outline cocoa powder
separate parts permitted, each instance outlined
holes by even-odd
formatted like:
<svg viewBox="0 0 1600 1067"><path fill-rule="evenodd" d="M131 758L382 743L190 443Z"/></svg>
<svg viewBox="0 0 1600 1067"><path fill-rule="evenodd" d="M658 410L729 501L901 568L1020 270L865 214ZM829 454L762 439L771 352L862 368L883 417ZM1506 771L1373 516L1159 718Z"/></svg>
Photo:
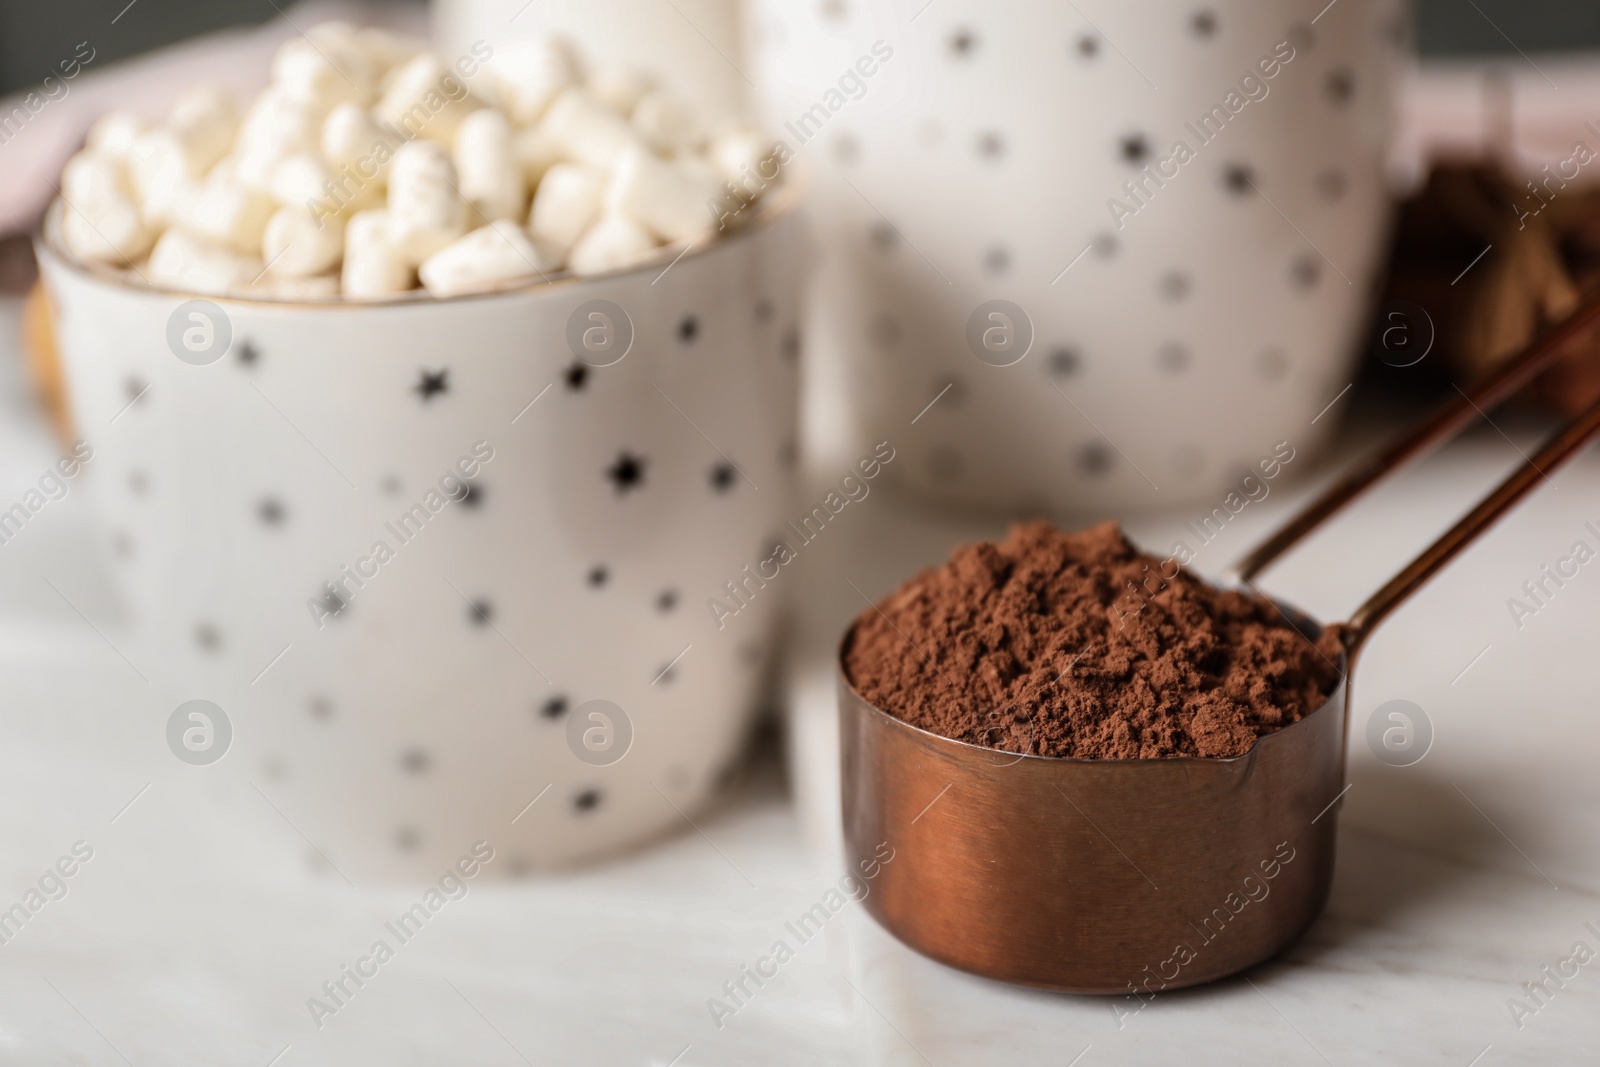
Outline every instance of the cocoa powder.
<svg viewBox="0 0 1600 1067"><path fill-rule="evenodd" d="M843 657L847 678L867 701L919 728L954 739L1013 752L1090 759L1239 756L1250 750L1258 737L1294 723L1319 706L1338 682L1338 636L1331 626L1315 647L1264 598L1216 588L1133 546L1113 521L1076 533L1060 532L1044 521L1015 525L1004 540L963 546L941 567L921 572L882 603L859 615Z"/></svg>

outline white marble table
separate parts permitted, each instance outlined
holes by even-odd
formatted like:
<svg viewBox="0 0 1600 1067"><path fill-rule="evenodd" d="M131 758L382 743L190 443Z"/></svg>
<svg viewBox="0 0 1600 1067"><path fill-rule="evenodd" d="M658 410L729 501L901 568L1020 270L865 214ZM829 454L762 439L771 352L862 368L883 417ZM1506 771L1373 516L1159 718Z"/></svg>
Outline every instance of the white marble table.
<svg viewBox="0 0 1600 1067"><path fill-rule="evenodd" d="M1600 729L1592 682L1600 618L1600 569L1586 568L1518 630L1505 601L1600 519L1600 457L1584 456L1384 626L1355 680L1356 730L1383 701L1405 697L1424 708L1437 730L1433 750L1412 768L1385 767L1357 739L1340 824L1338 875L1327 912L1290 952L1240 978L1160 997L1120 1026L1111 1001L1022 991L955 972L908 952L851 903L719 1028L706 1006L837 878L837 744L827 650L861 602L848 581L876 596L962 539L999 532L996 524L928 512L877 492L832 526L802 560L787 716L787 767L759 760L711 813L657 846L579 873L475 885L316 1028L305 1002L413 899L409 893L352 888L315 863L309 846L238 772L194 775L162 748L148 709L129 697L115 654L38 583L25 554L0 553L0 908L9 907L80 839L95 851L22 931L0 947L0 1064L396 1065L401 1064L1014 1064L1568 1064L1600 1058L1600 960L1585 966L1518 1029L1506 1002L1583 940L1600 951L1600 826ZM1519 458L1506 438L1486 427L1385 489L1266 579L1267 588L1326 618L1344 614ZM10 358L0 361L0 497L49 461L53 449L19 393ZM1198 560L1201 571L1219 571L1308 491L1302 484L1253 505ZM88 512L69 496L34 550L71 554L87 535ZM1143 544L1163 547L1193 508L1129 523ZM0 331L9 349L17 309L3 304Z"/></svg>

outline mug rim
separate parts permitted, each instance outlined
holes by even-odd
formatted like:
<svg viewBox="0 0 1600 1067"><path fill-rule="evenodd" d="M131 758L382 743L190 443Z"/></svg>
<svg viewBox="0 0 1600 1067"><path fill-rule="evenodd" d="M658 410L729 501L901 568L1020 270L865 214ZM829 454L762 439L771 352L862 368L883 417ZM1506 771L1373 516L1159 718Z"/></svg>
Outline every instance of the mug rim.
<svg viewBox="0 0 1600 1067"><path fill-rule="evenodd" d="M131 281L125 267L116 275L79 261L60 244L60 218L67 205L63 196L54 197L31 237L37 258L82 280L133 293L180 299L204 299L224 307L233 306L258 310L287 309L314 311L341 311L454 304L565 290L600 281L614 281L676 263L681 259L697 259L771 229L796 214L804 199L809 180L801 168L790 168L779 188L756 204L752 216L729 232L696 250L692 238L661 246L648 259L624 268L584 276L566 269L542 279L446 297L434 297L421 287L388 297L350 298L339 296L323 299L255 297L232 294L209 294Z"/></svg>

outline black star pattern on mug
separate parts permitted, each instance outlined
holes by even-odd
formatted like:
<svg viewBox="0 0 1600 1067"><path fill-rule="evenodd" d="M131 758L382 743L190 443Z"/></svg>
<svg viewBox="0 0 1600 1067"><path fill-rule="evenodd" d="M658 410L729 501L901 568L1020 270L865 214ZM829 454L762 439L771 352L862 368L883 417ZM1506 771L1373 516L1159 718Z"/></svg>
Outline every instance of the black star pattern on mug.
<svg viewBox="0 0 1600 1067"><path fill-rule="evenodd" d="M1083 35L1077 39L1075 47L1079 55L1086 59L1091 59L1097 56L1099 49L1099 44L1097 38L1091 35Z"/></svg>
<svg viewBox="0 0 1600 1067"><path fill-rule="evenodd" d="M1224 169L1223 178L1224 184L1229 192L1237 196L1244 196L1254 192L1254 173L1248 165L1236 163L1230 163Z"/></svg>
<svg viewBox="0 0 1600 1067"><path fill-rule="evenodd" d="M546 699L540 707L539 713L544 718L550 720L560 719L566 714L569 708L569 702L567 697L563 695L556 695Z"/></svg>
<svg viewBox="0 0 1600 1067"><path fill-rule="evenodd" d="M655 605L657 610L663 613L671 612L678 604L678 594L676 590L670 589L664 589L656 596Z"/></svg>
<svg viewBox="0 0 1600 1067"><path fill-rule="evenodd" d="M257 513L260 520L263 524L270 526L276 526L281 524L285 517L285 509L279 501L273 498L265 498L258 503Z"/></svg>
<svg viewBox="0 0 1600 1067"><path fill-rule="evenodd" d="M970 55L976 45L976 38L968 28L960 28L952 37L950 41L950 47L953 54L959 58L964 58Z"/></svg>
<svg viewBox="0 0 1600 1067"><path fill-rule="evenodd" d="M256 346L250 340L244 340L240 345L237 351L237 359L239 363L247 367L254 367L258 361L260 353Z"/></svg>
<svg viewBox="0 0 1600 1067"><path fill-rule="evenodd" d="M421 844L421 836L415 827L400 827L396 833L395 841L398 848L402 851L413 851Z"/></svg>
<svg viewBox="0 0 1600 1067"><path fill-rule="evenodd" d="M731 463L725 461L715 464L710 473L709 480L712 487L719 493L725 493L731 490L736 482L736 470Z"/></svg>
<svg viewBox="0 0 1600 1067"><path fill-rule="evenodd" d="M148 383L135 376L131 376L126 379L124 387L128 402L130 407L140 400L148 387Z"/></svg>
<svg viewBox="0 0 1600 1067"><path fill-rule="evenodd" d="M443 369L436 371L430 371L424 368L420 372L420 378L414 389L426 404L435 394L446 393L449 389L448 377L449 369Z"/></svg>
<svg viewBox="0 0 1600 1067"><path fill-rule="evenodd" d="M333 716L333 703L325 697L318 696L312 698L309 703L309 711L312 717L320 721L327 721Z"/></svg>
<svg viewBox="0 0 1600 1067"><path fill-rule="evenodd" d="M583 390L589 378L590 368L580 361L576 361L562 374L567 389L574 392Z"/></svg>
<svg viewBox="0 0 1600 1067"><path fill-rule="evenodd" d="M594 810L601 803L603 796L599 789L589 788L578 793L573 800L574 807L580 812L586 813Z"/></svg>
<svg viewBox="0 0 1600 1067"><path fill-rule="evenodd" d="M797 359L801 350L801 337L798 327L789 327L783 334L780 344L780 355L786 360L791 362Z"/></svg>
<svg viewBox="0 0 1600 1067"><path fill-rule="evenodd" d="M1326 91L1331 101L1335 104L1341 106L1348 104L1353 97L1355 88L1354 77L1350 70L1342 67L1329 72L1326 78Z"/></svg>
<svg viewBox="0 0 1600 1067"><path fill-rule="evenodd" d="M422 774L429 768L431 761L427 752L419 748L406 749L402 754L400 762L404 771L411 774Z"/></svg>
<svg viewBox="0 0 1600 1067"><path fill-rule="evenodd" d="M700 330L699 322L696 316L691 314L684 317L680 322L677 329L677 335L679 340L684 343L693 343L698 337Z"/></svg>
<svg viewBox="0 0 1600 1067"><path fill-rule="evenodd" d="M1134 133L1124 136L1119 143L1121 157L1128 163L1137 165L1145 160L1149 154L1148 142L1142 134Z"/></svg>
<svg viewBox="0 0 1600 1067"><path fill-rule="evenodd" d="M1203 38L1208 38L1214 35L1217 29L1217 17L1212 11L1203 10L1194 14L1190 21L1191 28L1196 35Z"/></svg>
<svg viewBox="0 0 1600 1067"><path fill-rule="evenodd" d="M1322 264L1318 259L1308 254L1297 258L1291 268L1291 278L1297 286L1304 289L1312 288L1320 279L1322 271Z"/></svg>
<svg viewBox="0 0 1600 1067"><path fill-rule="evenodd" d="M329 584L325 584L320 601L325 610L332 616L337 618L347 606L347 602L344 597L331 588Z"/></svg>
<svg viewBox="0 0 1600 1067"><path fill-rule="evenodd" d="M493 612L492 605L486 600L481 598L472 602L469 609L469 619L473 625L480 626L489 625Z"/></svg>
<svg viewBox="0 0 1600 1067"><path fill-rule="evenodd" d="M987 160L995 161L1002 157L1005 151L1005 145L1003 137L997 131L985 131L978 136L977 143L977 149L979 156Z"/></svg>
<svg viewBox="0 0 1600 1067"><path fill-rule="evenodd" d="M1109 472L1112 461L1110 450L1100 443L1091 443L1083 447L1079 454L1079 463L1083 470L1092 477L1102 477Z"/></svg>
<svg viewBox="0 0 1600 1067"><path fill-rule="evenodd" d="M603 588L609 580L609 570L604 564L598 564L591 567L586 576L587 584L592 588Z"/></svg>
<svg viewBox="0 0 1600 1067"><path fill-rule="evenodd" d="M624 495L630 490L642 487L644 480L644 474L647 460L624 450L619 455L617 460L606 470L606 475L613 483L619 496Z"/></svg>
<svg viewBox="0 0 1600 1067"><path fill-rule="evenodd" d="M209 623L202 622L196 626L195 635L197 644L205 651L209 653L215 653L221 646L221 635L217 628Z"/></svg>
<svg viewBox="0 0 1600 1067"><path fill-rule="evenodd" d="M1010 255L1006 248L999 246L995 246L984 252L983 263L986 272L992 275L1000 275L1005 273L1010 265Z"/></svg>
<svg viewBox="0 0 1600 1067"><path fill-rule="evenodd" d="M1048 364L1051 374L1062 377L1069 377L1077 372L1081 364L1081 355L1077 350L1071 347L1063 347L1052 350Z"/></svg>
<svg viewBox="0 0 1600 1067"><path fill-rule="evenodd" d="M475 509L482 505L486 491L474 482L467 481L459 502L464 508Z"/></svg>

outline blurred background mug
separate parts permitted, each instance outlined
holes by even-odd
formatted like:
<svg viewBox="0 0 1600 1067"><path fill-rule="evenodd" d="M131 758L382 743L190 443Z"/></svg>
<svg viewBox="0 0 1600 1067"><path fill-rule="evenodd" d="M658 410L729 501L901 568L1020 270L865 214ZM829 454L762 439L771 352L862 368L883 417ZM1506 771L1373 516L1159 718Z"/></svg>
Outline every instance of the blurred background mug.
<svg viewBox="0 0 1600 1067"><path fill-rule="evenodd" d="M1402 5L1392 0L1346 0L1321 13L1280 0L1229 0L1108 7L1091 23L1075 5L1026 0L1000 7L968 0L789 3L753 0L749 20L750 50L766 125L818 174L813 213L821 243L810 320L810 380L807 439L867 441L896 428L907 435L907 460L893 474L924 495L1012 510L1109 513L1219 496L1282 443L1307 455L1335 422L1316 418L1350 381L1389 218L1382 168L1397 61L1408 33Z"/></svg>

